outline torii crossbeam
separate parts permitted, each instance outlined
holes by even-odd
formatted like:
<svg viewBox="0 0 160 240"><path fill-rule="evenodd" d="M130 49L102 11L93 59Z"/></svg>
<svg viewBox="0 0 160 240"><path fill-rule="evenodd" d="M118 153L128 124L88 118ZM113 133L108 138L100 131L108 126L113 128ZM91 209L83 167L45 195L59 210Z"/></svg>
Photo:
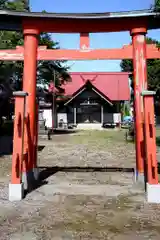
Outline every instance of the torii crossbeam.
<svg viewBox="0 0 160 240"><path fill-rule="evenodd" d="M37 56L37 60L108 60L116 60L129 59L133 59L133 53L132 49L133 49L132 45L126 45L121 48L109 49L90 49L86 47L78 49L49 49L48 50L46 46L39 46ZM10 49L0 50L0 60L9 61L19 61L17 60L23 61L24 59L24 47L18 45L16 49ZM148 44L146 50L146 58L149 59L160 59L160 51L156 46L155 44Z"/></svg>

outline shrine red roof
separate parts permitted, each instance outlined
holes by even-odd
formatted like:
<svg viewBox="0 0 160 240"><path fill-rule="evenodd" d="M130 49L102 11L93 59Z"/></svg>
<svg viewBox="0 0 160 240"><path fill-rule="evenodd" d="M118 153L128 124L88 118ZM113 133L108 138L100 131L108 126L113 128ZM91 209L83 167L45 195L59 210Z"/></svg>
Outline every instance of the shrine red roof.
<svg viewBox="0 0 160 240"><path fill-rule="evenodd" d="M87 72L89 73L81 72L71 72L70 75L72 80L69 82L65 83L62 87L64 90L64 96L73 97L74 94L78 92L78 90L82 89L89 80L93 86L94 87L107 98L111 101L116 101L129 100L130 98L129 76L129 73L123 72Z"/></svg>

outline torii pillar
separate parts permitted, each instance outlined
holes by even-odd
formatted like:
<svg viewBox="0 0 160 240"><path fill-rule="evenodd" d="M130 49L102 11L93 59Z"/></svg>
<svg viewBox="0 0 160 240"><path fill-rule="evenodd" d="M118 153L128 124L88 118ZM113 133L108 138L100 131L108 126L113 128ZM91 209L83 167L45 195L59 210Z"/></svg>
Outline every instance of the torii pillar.
<svg viewBox="0 0 160 240"><path fill-rule="evenodd" d="M144 136L144 113L143 98L140 94L144 91L147 90L147 73L146 52L146 37L147 29L145 28L135 28L131 30L132 41L133 47L133 56L134 78L134 110L135 124L135 128L136 160L136 179L141 181L144 182L144 163L145 159Z"/></svg>
<svg viewBox="0 0 160 240"><path fill-rule="evenodd" d="M24 23L23 27L24 39L24 60L23 83L23 91L27 92L28 96L26 100L26 120L24 136L24 161L23 168L22 181L24 184L24 189L29 189L33 182L35 180L38 178L37 157L36 150L37 152L37 125L36 127L37 122L36 111L37 113L36 104L36 83L37 61L37 56L38 42L39 30L35 28L32 28L30 24Z"/></svg>

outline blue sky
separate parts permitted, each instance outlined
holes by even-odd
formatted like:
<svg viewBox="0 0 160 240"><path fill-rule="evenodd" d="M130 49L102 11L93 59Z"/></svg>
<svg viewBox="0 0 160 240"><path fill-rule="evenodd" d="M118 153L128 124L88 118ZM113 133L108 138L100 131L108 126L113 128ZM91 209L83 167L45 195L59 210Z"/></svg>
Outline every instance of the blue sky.
<svg viewBox="0 0 160 240"><path fill-rule="evenodd" d="M30 0L31 10L35 12L45 10L48 12L82 12L101 12L122 11L148 9L155 0ZM128 32L121 32L119 33L105 33L91 34L90 43L92 48L121 48L125 44L129 44L131 40L130 36ZM105 60L103 61L68 61L67 65L71 66L71 71L82 71L86 72L101 71L120 71L120 61L114 61ZM61 48L71 49L79 47L79 36L76 34L57 34L52 35L54 40L59 42ZM158 30L152 30L148 32L147 36L151 37L160 41L160 29Z"/></svg>

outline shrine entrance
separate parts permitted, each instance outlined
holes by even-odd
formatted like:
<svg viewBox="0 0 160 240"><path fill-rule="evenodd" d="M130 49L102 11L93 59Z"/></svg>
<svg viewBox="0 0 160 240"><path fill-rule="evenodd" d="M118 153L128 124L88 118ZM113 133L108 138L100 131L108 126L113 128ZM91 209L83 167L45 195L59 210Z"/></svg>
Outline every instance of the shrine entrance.
<svg viewBox="0 0 160 240"><path fill-rule="evenodd" d="M77 117L77 123L101 123L101 108L99 104L97 102L97 106L96 104L85 103L80 105L77 112L78 112Z"/></svg>
<svg viewBox="0 0 160 240"><path fill-rule="evenodd" d="M38 178L37 153L37 120L36 89L36 64L38 57L38 36L40 32L80 33L80 51L74 50L68 50L68 59L97 59L101 58L106 59L110 57L102 49L94 50L90 50L89 43L89 33L98 32L110 32L129 31L132 38L132 53L134 69L135 122L136 136L136 175L138 180L145 178L147 193L147 198L149 202L156 202L160 203L160 186L158 183L158 175L156 155L155 130L154 123L154 111L153 96L154 92L147 91L147 72L146 67L147 51L145 37L148 29L154 29L159 28L159 22L160 14L149 11L144 11L91 14L65 14L31 13L23 13L8 11L0 11L0 16L2 19L0 27L3 29L23 31L24 37L24 62L23 85L23 92L15 93L16 99L14 135L14 142L12 164L12 178L9 187L9 200L20 200L23 196L24 183L28 188L28 179ZM61 55L61 59L64 59L64 49L56 53ZM118 56L119 52L114 52L115 56Z"/></svg>

